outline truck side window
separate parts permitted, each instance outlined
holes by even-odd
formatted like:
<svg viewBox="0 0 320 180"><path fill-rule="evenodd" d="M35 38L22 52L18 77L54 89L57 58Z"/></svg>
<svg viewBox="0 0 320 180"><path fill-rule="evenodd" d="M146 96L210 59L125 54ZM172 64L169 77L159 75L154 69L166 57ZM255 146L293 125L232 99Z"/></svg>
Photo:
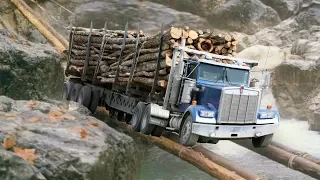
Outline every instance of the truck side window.
<svg viewBox="0 0 320 180"><path fill-rule="evenodd" d="M188 74L189 78L194 79L196 79L196 75L197 69L193 69L197 67L197 64L190 64L188 70Z"/></svg>

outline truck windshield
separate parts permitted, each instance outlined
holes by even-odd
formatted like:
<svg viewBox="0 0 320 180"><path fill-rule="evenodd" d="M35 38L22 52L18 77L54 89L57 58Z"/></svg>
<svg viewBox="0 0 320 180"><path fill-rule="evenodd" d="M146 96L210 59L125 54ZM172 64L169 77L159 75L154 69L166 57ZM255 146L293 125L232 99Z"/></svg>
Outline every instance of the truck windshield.
<svg viewBox="0 0 320 180"><path fill-rule="evenodd" d="M248 70L245 70L232 68L207 64L201 64L199 67L199 71L200 71L199 75L199 79L214 82L218 82L223 83L236 85L240 85L247 84L248 82L248 78L249 74Z"/></svg>

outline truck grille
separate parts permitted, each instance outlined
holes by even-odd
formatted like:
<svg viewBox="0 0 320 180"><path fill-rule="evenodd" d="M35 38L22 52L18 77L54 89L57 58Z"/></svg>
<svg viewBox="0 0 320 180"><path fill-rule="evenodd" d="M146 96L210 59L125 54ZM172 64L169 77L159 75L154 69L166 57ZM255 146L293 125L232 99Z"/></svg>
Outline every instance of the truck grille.
<svg viewBox="0 0 320 180"><path fill-rule="evenodd" d="M259 96L260 94L258 90L248 89L244 89L241 95L240 92L240 88L225 88L222 92L221 101L219 109L218 121L219 123L240 124L247 124L256 123L257 111L259 100Z"/></svg>

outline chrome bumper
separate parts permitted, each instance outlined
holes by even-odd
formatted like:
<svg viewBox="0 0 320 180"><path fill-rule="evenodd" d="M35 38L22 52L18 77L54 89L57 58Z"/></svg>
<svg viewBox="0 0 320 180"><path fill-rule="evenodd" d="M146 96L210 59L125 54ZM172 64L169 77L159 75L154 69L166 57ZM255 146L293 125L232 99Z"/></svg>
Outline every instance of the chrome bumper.
<svg viewBox="0 0 320 180"><path fill-rule="evenodd" d="M193 123L192 126L192 133L207 137L218 138L234 139L241 138L247 138L263 136L265 135L272 134L278 129L279 125L278 123L274 124L256 125L215 125L209 124Z"/></svg>

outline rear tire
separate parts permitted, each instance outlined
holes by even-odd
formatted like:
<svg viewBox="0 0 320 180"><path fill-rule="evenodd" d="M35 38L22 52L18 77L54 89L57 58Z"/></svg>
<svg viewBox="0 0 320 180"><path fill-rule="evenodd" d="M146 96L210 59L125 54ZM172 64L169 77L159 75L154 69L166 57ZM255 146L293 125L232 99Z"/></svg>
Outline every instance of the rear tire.
<svg viewBox="0 0 320 180"><path fill-rule="evenodd" d="M151 111L151 105L149 104L145 109L143 114L142 117L141 121L140 132L147 135L151 134L155 128L155 125L151 124L150 125Z"/></svg>
<svg viewBox="0 0 320 180"><path fill-rule="evenodd" d="M70 81L68 81L64 83L63 92L63 99L70 100L70 95L74 85L76 84Z"/></svg>
<svg viewBox="0 0 320 180"><path fill-rule="evenodd" d="M270 135L261 136L263 137L252 138L252 143L254 147L258 148L262 147L266 147L272 142L273 134L268 134Z"/></svg>
<svg viewBox="0 0 320 180"><path fill-rule="evenodd" d="M126 123L129 124L132 118L132 115L127 113L125 113L125 117L124 118Z"/></svg>
<svg viewBox="0 0 320 180"><path fill-rule="evenodd" d="M81 90L78 96L77 101L78 103L83 105L84 106L88 108L90 104L91 98L91 88L87 86L83 86L81 89Z"/></svg>
<svg viewBox="0 0 320 180"><path fill-rule="evenodd" d="M80 92L83 86L83 85L78 83L74 85L70 94L70 101L76 102L78 98Z"/></svg>
<svg viewBox="0 0 320 180"><path fill-rule="evenodd" d="M185 120L180 130L179 134L180 144L184 145L185 146L194 146L197 142L199 138L199 136L195 134L192 133L192 117L190 116L188 116Z"/></svg>
<svg viewBox="0 0 320 180"><path fill-rule="evenodd" d="M117 111L117 120L120 121L124 122L125 120L125 113L121 111Z"/></svg>
<svg viewBox="0 0 320 180"><path fill-rule="evenodd" d="M153 136L160 137L163 133L165 130L165 128L164 127L156 126L151 134Z"/></svg>
<svg viewBox="0 0 320 180"><path fill-rule="evenodd" d="M139 132L140 130L141 121L142 115L146 107L146 106L143 102L139 102L136 106L133 112L134 112L134 113L131 120L131 126L133 130Z"/></svg>
<svg viewBox="0 0 320 180"><path fill-rule="evenodd" d="M100 100L100 91L96 89L93 89L91 95L91 101L89 107L89 109L92 113L96 113L95 112L99 104Z"/></svg>

